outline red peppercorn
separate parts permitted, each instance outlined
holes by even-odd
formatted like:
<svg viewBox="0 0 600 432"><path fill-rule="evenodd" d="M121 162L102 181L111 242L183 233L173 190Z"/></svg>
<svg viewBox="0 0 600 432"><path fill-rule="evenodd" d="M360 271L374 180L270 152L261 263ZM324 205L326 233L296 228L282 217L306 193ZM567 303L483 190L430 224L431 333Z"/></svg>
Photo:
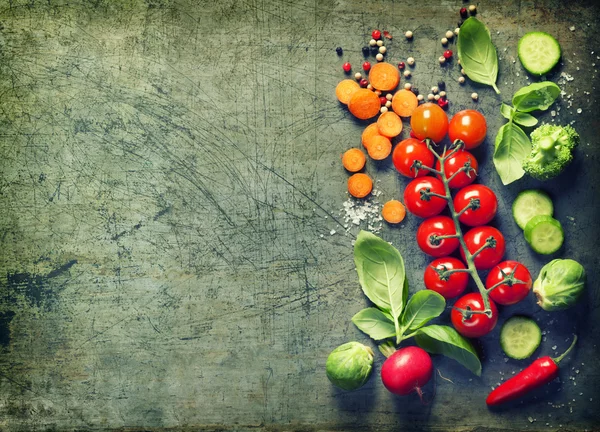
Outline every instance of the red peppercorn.
<svg viewBox="0 0 600 432"><path fill-rule="evenodd" d="M466 18L468 15L468 11L466 7L464 7L460 9L460 16L464 18Z"/></svg>
<svg viewBox="0 0 600 432"><path fill-rule="evenodd" d="M349 62L345 62L347 63L344 63L342 67L344 71L345 72L347 73L351 71L351 64Z"/></svg>
<svg viewBox="0 0 600 432"><path fill-rule="evenodd" d="M371 68L371 64L367 61L363 63L362 67L364 71L368 72Z"/></svg>
<svg viewBox="0 0 600 432"><path fill-rule="evenodd" d="M443 54L443 56L446 60L450 60L452 58L453 54L454 53L450 50L446 50Z"/></svg>
<svg viewBox="0 0 600 432"><path fill-rule="evenodd" d="M359 81L359 85L364 88L366 88L368 85L368 81L364 78Z"/></svg>
<svg viewBox="0 0 600 432"><path fill-rule="evenodd" d="M401 70L405 69L405 65L406 66L404 62L399 62L398 64L398 68Z"/></svg>
<svg viewBox="0 0 600 432"><path fill-rule="evenodd" d="M380 96L379 99L381 105L384 106L386 104L387 100L387 98L383 96Z"/></svg>
<svg viewBox="0 0 600 432"><path fill-rule="evenodd" d="M449 103L447 99L445 98L440 98L437 102L440 107L444 109L447 109Z"/></svg>
<svg viewBox="0 0 600 432"><path fill-rule="evenodd" d="M373 30L372 33L372 38L376 40L377 40L381 39L381 32L378 30Z"/></svg>

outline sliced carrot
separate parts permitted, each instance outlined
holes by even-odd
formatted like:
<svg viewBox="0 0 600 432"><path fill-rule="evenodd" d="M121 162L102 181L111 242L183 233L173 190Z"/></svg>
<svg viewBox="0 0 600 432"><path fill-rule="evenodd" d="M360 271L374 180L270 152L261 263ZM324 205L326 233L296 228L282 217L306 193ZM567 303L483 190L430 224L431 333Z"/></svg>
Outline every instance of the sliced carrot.
<svg viewBox="0 0 600 432"><path fill-rule="evenodd" d="M381 62L372 66L369 72L369 81L373 88L383 91L390 91L396 88L400 81L400 76L397 68L389 63Z"/></svg>
<svg viewBox="0 0 600 432"><path fill-rule="evenodd" d="M386 112L381 114L378 119L377 124L380 134L389 138L396 137L401 133L403 126L402 121L399 116L395 113L391 111Z"/></svg>
<svg viewBox="0 0 600 432"><path fill-rule="evenodd" d="M367 145L367 151L370 157L375 160L382 160L389 156L393 147L389 138L382 135L375 135L368 140Z"/></svg>
<svg viewBox="0 0 600 432"><path fill-rule="evenodd" d="M368 149L368 145L367 141L372 137L376 135L380 135L379 130L377 123L378 122L376 122L367 126L364 130L361 136L361 140L362 144L365 148L366 149Z"/></svg>
<svg viewBox="0 0 600 432"><path fill-rule="evenodd" d="M351 113L358 118L363 120L371 118L377 115L380 111L381 103L380 105L379 97L372 91L364 88L360 88L354 92L353 92L348 103L348 108Z"/></svg>
<svg viewBox="0 0 600 432"><path fill-rule="evenodd" d="M366 157L364 153L359 149L355 148L351 148L344 153L342 157L342 163L345 169L351 172L357 172L361 170L364 166L366 162Z"/></svg>
<svg viewBox="0 0 600 432"><path fill-rule="evenodd" d="M390 200L383 205L382 210L382 216L385 221L391 224L395 224L399 223L403 221L406 215L406 210L404 205L400 201L396 200Z"/></svg>
<svg viewBox="0 0 600 432"><path fill-rule="evenodd" d="M339 101L344 104L348 104L351 96L356 90L360 89L360 85L354 80L349 79L345 79L340 82L336 87L336 95Z"/></svg>
<svg viewBox="0 0 600 432"><path fill-rule="evenodd" d="M392 99L392 110L398 115L402 117L410 117L419 104L417 97L411 90L402 89L395 93Z"/></svg>
<svg viewBox="0 0 600 432"><path fill-rule="evenodd" d="M371 178L367 175L363 173L356 173L349 177L348 182L348 190L351 195L357 198L363 198L371 193L373 184Z"/></svg>

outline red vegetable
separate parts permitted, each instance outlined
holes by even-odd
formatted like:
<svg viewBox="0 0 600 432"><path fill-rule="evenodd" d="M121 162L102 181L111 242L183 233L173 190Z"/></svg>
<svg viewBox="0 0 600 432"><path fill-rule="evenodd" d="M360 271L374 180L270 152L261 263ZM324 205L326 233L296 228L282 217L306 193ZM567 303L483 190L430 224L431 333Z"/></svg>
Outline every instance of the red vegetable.
<svg viewBox="0 0 600 432"><path fill-rule="evenodd" d="M520 398L532 390L542 386L552 381L558 376L559 372L558 364L573 348L577 340L576 335L571 345L564 354L555 359L548 356L543 357L536 360L529 366L521 372L505 382L490 393L486 400L487 406L494 406Z"/></svg>
<svg viewBox="0 0 600 432"><path fill-rule="evenodd" d="M389 391L398 395L407 395L416 391L422 401L422 392L421 387L425 385L431 379L433 372L433 365L429 354L421 348L414 346L408 346L397 350L384 362L381 371L382 382Z"/></svg>

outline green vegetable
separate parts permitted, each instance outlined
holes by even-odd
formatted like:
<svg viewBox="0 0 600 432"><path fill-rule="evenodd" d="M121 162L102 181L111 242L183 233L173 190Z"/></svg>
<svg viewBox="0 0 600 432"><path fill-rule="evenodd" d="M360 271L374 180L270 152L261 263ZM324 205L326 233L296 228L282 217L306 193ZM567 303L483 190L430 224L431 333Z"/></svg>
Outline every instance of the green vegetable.
<svg viewBox="0 0 600 432"><path fill-rule="evenodd" d="M533 83L518 90L513 96L512 102L515 109L521 112L529 112L537 110L545 111L551 106L559 95L561 90L555 83L548 81L543 81L545 82Z"/></svg>
<svg viewBox="0 0 600 432"><path fill-rule="evenodd" d="M336 386L345 390L354 390L363 386L370 376L372 369L374 354L370 347L361 344L357 342L348 342L338 347L331 352L326 361L326 374L330 381Z"/></svg>
<svg viewBox="0 0 600 432"><path fill-rule="evenodd" d="M460 63L466 74L470 79L476 82L489 85L499 94L500 92L496 85L496 81L498 72L498 60L496 50L491 41L490 33L486 26L474 17L469 17L462 25L458 37L457 47Z"/></svg>
<svg viewBox="0 0 600 432"><path fill-rule="evenodd" d="M559 221L547 215L538 215L529 220L525 227L524 232L525 238L533 250L538 253L548 255L557 252L564 242L564 232Z"/></svg>
<svg viewBox="0 0 600 432"><path fill-rule="evenodd" d="M519 40L518 47L518 56L524 68L529 72L534 75L540 76L549 72L559 61L561 54L561 47L557 40L549 34L544 32L528 32Z"/></svg>
<svg viewBox="0 0 600 432"><path fill-rule="evenodd" d="M579 135L570 125L564 126L547 124L543 124L532 132L531 136L532 142L532 148L531 152L527 158L523 160L523 168L525 172L531 176L540 180L546 180L554 177L561 173L572 160L573 156L572 152L579 143Z"/></svg>
<svg viewBox="0 0 600 432"><path fill-rule="evenodd" d="M529 139L522 129L520 128L511 121L501 127L496 137L493 161L496 169L504 185L509 184L521 178L525 173L522 166L522 161L531 153L531 144Z"/></svg>
<svg viewBox="0 0 600 432"><path fill-rule="evenodd" d="M530 318L519 316L513 316L506 321L502 327L500 334L500 343L503 350L508 357L519 360L529 358L539 346L541 342L542 334L540 329L536 322Z"/></svg>
<svg viewBox="0 0 600 432"><path fill-rule="evenodd" d="M422 290L414 294L410 299L402 316L401 323L403 331L414 331L425 325L428 321L439 316L444 311L446 304L444 297L435 291L427 290Z"/></svg>
<svg viewBox="0 0 600 432"><path fill-rule="evenodd" d="M415 336L415 341L418 346L431 353L436 354L442 354L457 361L467 368L477 376L481 376L481 364L476 352L470 342L459 334L456 330L447 326L432 325L421 328Z"/></svg>
<svg viewBox="0 0 600 432"><path fill-rule="evenodd" d="M537 125L538 121L536 118L531 115L527 113L520 112L516 112L513 117L513 121L516 123L526 127L532 127L536 125Z"/></svg>
<svg viewBox="0 0 600 432"><path fill-rule="evenodd" d="M571 307L577 302L584 292L586 279L586 274L582 265L575 261L570 259L555 259L547 264L541 269L540 273L533 286L533 291L538 300L538 305L547 311L553 311L566 309Z"/></svg>
<svg viewBox="0 0 600 432"><path fill-rule="evenodd" d="M526 224L535 216L542 215L553 216L553 203L549 196L544 192L540 190L524 190L518 194L512 205L512 214L517 224L521 229L525 229Z"/></svg>
<svg viewBox="0 0 600 432"><path fill-rule="evenodd" d="M395 328L393 320L377 308L365 308L352 317L352 322L362 331L375 340L380 340L395 337L396 335Z"/></svg>

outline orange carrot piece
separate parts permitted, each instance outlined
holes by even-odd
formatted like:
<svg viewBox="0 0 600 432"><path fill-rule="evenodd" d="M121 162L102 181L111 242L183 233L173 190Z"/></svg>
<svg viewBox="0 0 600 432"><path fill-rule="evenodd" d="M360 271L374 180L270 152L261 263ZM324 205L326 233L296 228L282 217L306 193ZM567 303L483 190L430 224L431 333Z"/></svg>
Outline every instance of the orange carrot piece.
<svg viewBox="0 0 600 432"><path fill-rule="evenodd" d="M381 104L380 103L379 98L373 91L366 89L360 88L354 92L353 92L348 103L348 110L356 117L363 120L371 118L377 115L380 111Z"/></svg>
<svg viewBox="0 0 600 432"><path fill-rule="evenodd" d="M380 135L378 127L377 122L376 122L367 126L364 130L361 136L361 140L362 144L365 148L366 149L368 149L368 145L367 141L372 137L376 135Z"/></svg>
<svg viewBox="0 0 600 432"><path fill-rule="evenodd" d="M406 210L404 205L400 201L396 200L390 200L383 205L382 210L382 216L385 221L391 224L395 224L399 223L403 221L406 215Z"/></svg>
<svg viewBox="0 0 600 432"><path fill-rule="evenodd" d="M357 198L363 198L371 193L373 184L371 178L367 175L363 173L356 173L349 177L348 182L348 190L351 195Z"/></svg>
<svg viewBox="0 0 600 432"><path fill-rule="evenodd" d="M378 119L377 124L380 134L389 138L397 137L401 132L403 127L402 121L399 116L395 113L391 111L386 112L381 114Z"/></svg>
<svg viewBox="0 0 600 432"><path fill-rule="evenodd" d="M347 105L349 101L351 96L356 90L360 89L360 85L354 80L348 79L343 79L336 87L336 96L340 102Z"/></svg>
<svg viewBox="0 0 600 432"><path fill-rule="evenodd" d="M373 88L383 91L390 91L396 88L400 81L400 76L397 68L389 63L381 62L372 66L369 72L369 81Z"/></svg>
<svg viewBox="0 0 600 432"><path fill-rule="evenodd" d="M389 156L393 147L389 138L382 135L375 135L368 140L367 145L367 151L370 157L375 160L382 160Z"/></svg>
<svg viewBox="0 0 600 432"><path fill-rule="evenodd" d="M392 110L398 115L402 117L410 117L419 104L417 97L411 90L402 89L395 93L392 99Z"/></svg>
<svg viewBox="0 0 600 432"><path fill-rule="evenodd" d="M366 157L364 153L359 149L355 148L351 148L344 153L342 157L342 163L345 169L350 172L357 172L361 170L364 166L366 162Z"/></svg>

